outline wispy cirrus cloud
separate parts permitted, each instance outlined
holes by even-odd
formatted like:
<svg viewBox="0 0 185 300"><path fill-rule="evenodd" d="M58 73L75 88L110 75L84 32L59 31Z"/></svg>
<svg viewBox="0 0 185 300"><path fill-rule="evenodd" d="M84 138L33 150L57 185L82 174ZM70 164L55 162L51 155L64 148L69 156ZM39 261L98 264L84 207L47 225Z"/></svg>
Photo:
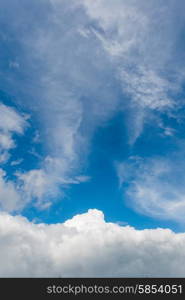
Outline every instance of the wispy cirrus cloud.
<svg viewBox="0 0 185 300"><path fill-rule="evenodd" d="M159 1L143 1L139 3L135 1L106 1L102 0L88 1L38 1L32 1L31 5L16 0L14 4L19 16L14 16L12 6L6 1L2 1L1 5L4 12L0 16L6 29L5 33L1 31L1 49L4 54L3 65L1 65L1 88L14 95L19 104L31 112L37 120L45 151L43 160L39 161L37 169L19 172L19 177L22 182L22 189L39 196L39 202L46 199L46 194L53 194L59 191L59 187L75 182L77 176L84 176L82 166L88 155L92 136L96 128L108 120L120 110L128 109L132 123L128 121L129 135L129 140L132 145L142 132L146 119L150 117L150 113L158 112L166 112L178 106L174 95L179 92L184 76L184 66L174 60L174 49L178 43L183 19L183 3L175 5L175 1L169 0L166 4ZM35 171L35 181L28 180ZM179 57L183 58L183 49L179 49ZM16 62L16 68L10 67L10 62ZM28 181L32 185L28 189Z"/></svg>
<svg viewBox="0 0 185 300"><path fill-rule="evenodd" d="M4 165L10 158L10 150L16 147L16 135L23 135L24 132L28 124L27 120L28 116L22 114L17 111L13 108L2 103L0 103L0 167L1 165L0 172L0 209L8 212L16 210L20 210L24 205L20 194L14 181L9 179L6 173L2 168Z"/></svg>
<svg viewBox="0 0 185 300"><path fill-rule="evenodd" d="M24 201L21 196L14 181L8 179L7 176L6 172L2 169L0 169L0 210L2 211L11 212L21 210L24 206L25 205Z"/></svg>
<svg viewBox="0 0 185 300"><path fill-rule="evenodd" d="M180 60L182 63L183 51L183 46L179 51L179 59L174 54L175 45L179 43L184 18L181 11L183 4L176 5L175 1L167 1L165 4L160 1L143 1L138 3L137 1L116 1L108 1L101 0L94 1L82 0L89 16L96 21L97 26L93 31L105 50L108 54L111 61L116 67L116 75L120 82L122 88L123 102L126 98L129 103L123 103L123 107L128 105L130 110L130 118L132 118L132 125L130 131L130 122L128 128L130 136L130 143L133 144L142 132L145 122L150 115L148 112L162 111L168 113L169 109L176 109L179 104L175 98L175 94L181 90L181 85L184 80L184 68L178 64ZM177 26L177 17L179 21Z"/></svg>
<svg viewBox="0 0 185 300"><path fill-rule="evenodd" d="M26 122L27 117L26 115L22 115L15 110L14 108L7 106L2 103L0 103L0 163L6 162L9 157L9 150L15 147L15 141L14 137L18 134L18 135L23 134L24 130L28 125L27 120Z"/></svg>
<svg viewBox="0 0 185 300"><path fill-rule="evenodd" d="M47 21L38 20L39 26L34 25L31 21L35 7L39 11L43 9L43 2L33 3L33 11L30 9L28 21L29 26L29 36L23 29L20 23L12 27L8 24L9 30L19 45L22 55L17 57L20 67L14 71L18 74L15 79L11 72L11 81L7 88L21 99L25 99L20 103L33 114L38 121L45 148L45 158L38 163L38 168L27 172L23 170L19 177L23 184L21 188L32 194L31 189L36 194L45 201L47 193L52 194L59 190L58 186L74 183L81 182L80 178L85 178L81 166L88 155L89 143L94 129L112 115L118 102L114 88L114 81L110 75L112 71L112 67L103 52L99 51L99 43L96 39L83 37L78 29L89 21L82 8L74 2L65 1L60 3L47 3L52 9L46 11ZM26 12L26 5L20 8L20 19L24 23ZM28 189L28 182L32 172L37 175ZM22 88L22 76L24 76L24 86L32 87L26 90ZM4 4L8 14L12 11ZM23 30L23 34L20 39L19 30ZM40 180L42 173L42 189ZM6 81L4 88L8 85Z"/></svg>
<svg viewBox="0 0 185 300"><path fill-rule="evenodd" d="M120 185L123 189L125 197L132 208L140 213L156 218L174 220L183 224L184 224L185 200L184 193L185 195L184 182L185 178L184 173L184 161L183 163L184 152L179 150L177 153L172 153L165 157L160 156L156 157L144 158L139 157L133 158L126 162L121 163L117 165L117 169Z"/></svg>

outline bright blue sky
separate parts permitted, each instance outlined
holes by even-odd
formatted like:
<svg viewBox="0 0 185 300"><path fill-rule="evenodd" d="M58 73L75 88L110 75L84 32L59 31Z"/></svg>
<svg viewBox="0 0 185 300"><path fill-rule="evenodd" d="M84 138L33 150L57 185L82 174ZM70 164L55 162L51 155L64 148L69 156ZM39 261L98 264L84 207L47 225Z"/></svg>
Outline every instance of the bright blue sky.
<svg viewBox="0 0 185 300"><path fill-rule="evenodd" d="M102 1L92 3L88 1L64 1L60 3L56 1L16 1L10 5L7 1L2 1L0 15L0 106L0 119L0 144L1 168L2 174L0 188L0 209L14 215L20 214L36 222L53 223L62 222L93 207L104 212L107 221L131 225L139 229L161 227L170 228L177 232L184 230L185 195L184 106L184 46L184 1L149 1L136 2L132 1L117 1L114 7L111 0L107 5Z"/></svg>
<svg viewBox="0 0 185 300"><path fill-rule="evenodd" d="M92 143L92 151L89 155L88 161L84 167L84 172L92 177L88 182L72 186L66 190L66 195L61 202L61 198L55 199L56 203L49 209L43 211L27 208L22 213L30 219L38 218L38 222L42 221L49 223L61 222L70 218L77 214L86 212L90 208L96 208L104 212L106 220L112 222L117 222L131 225L139 229L161 227L170 228L176 231L183 230L178 223L171 221L166 221L153 218L136 213L125 201L126 197L123 189L119 188L119 182L114 163L121 160L127 161L130 156L140 155L142 157L149 157L153 155L159 155L164 152L164 156L167 154L165 150L167 146L169 152L174 151L175 147L171 137L165 137L153 139L153 134L159 135L160 130L153 128L149 128L150 132L147 131L137 142L135 145L130 147L126 139L127 133L123 121L124 113L120 113L105 126L100 127L95 134Z"/></svg>
<svg viewBox="0 0 185 300"><path fill-rule="evenodd" d="M99 127L92 141L93 149L89 156L88 161L84 167L84 172L92 177L88 182L72 186L66 190L66 195L61 202L61 198L55 199L56 202L50 209L42 211L27 207L23 213L30 219L38 218L39 223L41 220L47 223L51 223L60 222L68 219L79 213L84 213L90 208L96 208L104 212L106 220L112 222L117 222L131 225L139 229L161 227L170 228L176 231L183 231L183 227L172 220L167 221L136 213L126 202L126 194L127 186L124 190L119 187L119 182L116 171L115 164L118 161L127 161L128 157L138 155L144 158L154 155L160 155L164 153L164 157L169 152L176 150L172 137L159 137L153 140L153 134L160 135L160 130L153 128L149 128L143 136L139 139L135 145L130 147L125 138L127 134L123 121L124 114L120 113L104 127ZM167 146L168 151L165 150Z"/></svg>

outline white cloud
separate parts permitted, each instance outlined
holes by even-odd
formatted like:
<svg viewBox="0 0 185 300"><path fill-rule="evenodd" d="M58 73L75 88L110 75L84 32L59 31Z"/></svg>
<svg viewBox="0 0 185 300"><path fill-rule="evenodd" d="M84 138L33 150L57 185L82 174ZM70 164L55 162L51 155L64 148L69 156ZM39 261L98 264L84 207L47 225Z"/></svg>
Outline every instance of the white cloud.
<svg viewBox="0 0 185 300"><path fill-rule="evenodd" d="M166 107L173 107L173 100L168 97L169 86L169 82L165 79L160 77L157 73L152 70L148 69L148 70L142 66L141 66L132 73L128 73L127 71L123 70L121 73L121 77L123 80L123 84L127 85L124 88L127 93L131 96L136 103L143 108L158 109L162 110Z"/></svg>
<svg viewBox="0 0 185 300"><path fill-rule="evenodd" d="M13 68L16 69L20 68L20 66L18 62L14 61L10 61L9 64L9 68Z"/></svg>
<svg viewBox="0 0 185 300"><path fill-rule="evenodd" d="M33 201L38 208L39 206L39 209L47 209L51 204L52 203L48 200L56 197L58 193L59 194L56 183L58 183L59 179L55 179L54 176L46 173L46 170L42 169L34 169L27 172L17 172L15 173L17 180L16 179L18 189L22 199L24 199L24 205Z"/></svg>
<svg viewBox="0 0 185 300"><path fill-rule="evenodd" d="M8 161L8 160L10 156L11 155L7 152L2 151L4 152L2 152L1 150L0 159L0 164L3 164Z"/></svg>
<svg viewBox="0 0 185 300"><path fill-rule="evenodd" d="M19 113L13 108L0 103L0 164L4 164L10 157L9 150L16 146L14 139L15 134L23 134L25 128L28 124L26 120L26 116ZM24 206L23 203L20 192L17 187L15 182L13 180L7 179L6 172L0 169L0 209L6 211L10 212L11 211L15 211L19 210Z"/></svg>
<svg viewBox="0 0 185 300"><path fill-rule="evenodd" d="M185 241L185 234L176 234L169 229L137 230L129 226L120 226L117 224L105 222L102 211L90 210L86 214L78 215L62 224L49 225L43 224L34 224L22 217L17 216L15 217L5 214L0 214L0 276L3 277L102 277L147 276L168 277L185 276L185 255L184 251Z"/></svg>
<svg viewBox="0 0 185 300"><path fill-rule="evenodd" d="M130 162L118 164L117 168L120 185L121 186L127 185L127 189L125 192L126 197L127 195L128 204L137 211L143 214L161 219L169 219L184 223L185 203L185 193L184 182L185 178L184 173L183 153L179 151L178 153L170 155L171 156L165 158L159 157L144 159L141 158L131 159Z"/></svg>
<svg viewBox="0 0 185 300"><path fill-rule="evenodd" d="M4 131L2 132L15 133L22 134L25 126L26 125L25 118L18 113L14 108L7 106L1 103L0 106L0 130Z"/></svg>
<svg viewBox="0 0 185 300"><path fill-rule="evenodd" d="M6 178L6 172L1 169L0 170L0 210L6 211L9 212L16 211L22 208L23 204L23 202L14 182Z"/></svg>
<svg viewBox="0 0 185 300"><path fill-rule="evenodd" d="M94 0L96 1L80 0L85 5L88 16L96 21L98 25L93 31L105 50L110 56L110 60L116 65L116 72L121 84L124 96L129 100L129 104L131 111L132 125L129 124L130 142L134 143L137 138L143 131L145 120L148 117L147 110L159 110L165 112L177 105L173 98L174 94L181 89L181 84L184 79L184 68L177 67L177 58L174 59L173 51L175 45L178 41L178 35L181 30L182 22L181 5L178 6L174 0L163 3L159 1L137 1L133 0L119 1ZM175 21L178 15L179 22Z"/></svg>
<svg viewBox="0 0 185 300"><path fill-rule="evenodd" d="M29 201L35 200L35 205L41 209L48 208L48 202L51 206L50 200L54 199L58 195L63 196L62 192L59 189L57 184L65 185L73 184L77 184L86 182L90 180L90 176L80 175L73 178L66 178L64 174L61 178L57 172L57 167L53 164L59 164L62 162L54 161L51 157L47 157L45 161L43 169L34 169L27 172L16 172L15 174L17 178L17 184L19 188L19 192L21 193L26 205ZM49 172L53 167L56 172Z"/></svg>
<svg viewBox="0 0 185 300"><path fill-rule="evenodd" d="M28 198L36 198L40 199L43 195L45 190L47 190L46 188L48 184L48 178L44 171L41 169L35 169L37 170L33 170L23 173L16 173L16 175L19 179L21 181L25 184L22 185L24 186L23 189Z"/></svg>
<svg viewBox="0 0 185 300"><path fill-rule="evenodd" d="M23 161L23 159L16 159L18 160L11 161L10 165L12 166L16 166L21 164Z"/></svg>
<svg viewBox="0 0 185 300"><path fill-rule="evenodd" d="M8 160L9 156L9 152L8 152L10 149L15 147L14 135L17 134L23 134L23 132L26 126L27 126L26 117L17 112L14 108L5 105L1 103L0 104L0 163L6 162Z"/></svg>
<svg viewBox="0 0 185 300"><path fill-rule="evenodd" d="M14 143L13 141L9 135L0 133L0 148L2 149L6 149L4 150L10 149L14 147Z"/></svg>

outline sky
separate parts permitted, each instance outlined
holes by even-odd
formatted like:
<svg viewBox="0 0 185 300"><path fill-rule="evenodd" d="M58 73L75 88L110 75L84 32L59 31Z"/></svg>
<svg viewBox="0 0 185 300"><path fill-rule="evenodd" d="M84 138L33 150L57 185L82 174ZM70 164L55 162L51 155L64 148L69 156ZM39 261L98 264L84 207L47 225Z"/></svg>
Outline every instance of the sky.
<svg viewBox="0 0 185 300"><path fill-rule="evenodd" d="M185 30L184 0L165 0L77 0L1 0L0 7L0 277L138 277L185 276L185 134L184 130L185 124Z"/></svg>

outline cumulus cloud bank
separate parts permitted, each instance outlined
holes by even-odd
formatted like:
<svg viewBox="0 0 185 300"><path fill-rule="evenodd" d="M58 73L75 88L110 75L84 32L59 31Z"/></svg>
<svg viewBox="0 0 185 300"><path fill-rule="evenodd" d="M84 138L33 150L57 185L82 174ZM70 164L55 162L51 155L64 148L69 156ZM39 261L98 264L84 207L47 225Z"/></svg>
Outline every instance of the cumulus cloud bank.
<svg viewBox="0 0 185 300"><path fill-rule="evenodd" d="M0 277L40 277L86 277L90 276L94 277L103 276L108 277L141 276L185 276L185 255L184 251L185 243L185 234L175 233L168 229L153 229L137 230L129 226L120 226L117 224L105 222L103 212L93 209L84 214L77 215L71 219L61 224L48 225L44 224L35 224L20 216L12 216L4 213L0 215Z"/></svg>

